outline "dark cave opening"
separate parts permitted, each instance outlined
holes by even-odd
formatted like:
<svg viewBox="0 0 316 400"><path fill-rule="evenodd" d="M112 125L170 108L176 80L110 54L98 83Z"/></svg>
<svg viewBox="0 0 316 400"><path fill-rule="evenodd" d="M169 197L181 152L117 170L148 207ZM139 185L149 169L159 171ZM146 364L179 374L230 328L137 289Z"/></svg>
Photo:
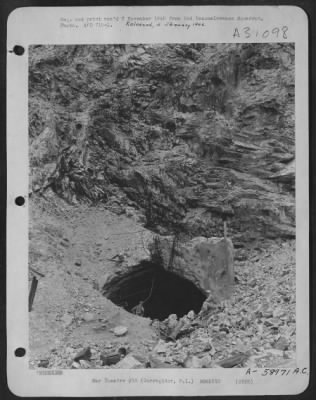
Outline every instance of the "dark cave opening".
<svg viewBox="0 0 316 400"><path fill-rule="evenodd" d="M113 279L103 287L103 294L114 303L130 312L143 300L144 316L153 319L165 320L171 314L176 314L179 318L186 314L191 310L198 314L206 297L203 292L199 289L190 281L165 270L162 266L149 262L144 262L132 268L131 271Z"/></svg>

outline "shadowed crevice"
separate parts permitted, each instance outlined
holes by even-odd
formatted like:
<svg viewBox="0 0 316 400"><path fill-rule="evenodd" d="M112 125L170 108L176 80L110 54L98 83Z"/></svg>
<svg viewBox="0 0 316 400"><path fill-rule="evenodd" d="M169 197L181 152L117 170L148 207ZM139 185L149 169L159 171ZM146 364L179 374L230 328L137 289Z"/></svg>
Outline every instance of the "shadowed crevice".
<svg viewBox="0 0 316 400"><path fill-rule="evenodd" d="M171 314L176 314L179 318L193 310L198 314L206 297L193 283L172 273L167 271L159 265L149 262L142 262L123 275L114 278L103 287L103 294L113 302L131 312L133 308L143 300L144 316L153 319L163 320Z"/></svg>

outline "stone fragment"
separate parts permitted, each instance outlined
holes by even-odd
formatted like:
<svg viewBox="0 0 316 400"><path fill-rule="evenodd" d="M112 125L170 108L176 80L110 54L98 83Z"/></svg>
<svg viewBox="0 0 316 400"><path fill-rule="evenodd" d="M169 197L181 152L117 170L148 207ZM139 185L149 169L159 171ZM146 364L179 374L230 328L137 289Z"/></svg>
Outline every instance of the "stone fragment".
<svg viewBox="0 0 316 400"><path fill-rule="evenodd" d="M246 345L241 339L237 338L236 341L236 345L235 347L236 351L241 352L247 352L249 349L249 345Z"/></svg>
<svg viewBox="0 0 316 400"><path fill-rule="evenodd" d="M38 367L43 368L47 368L49 365L49 360L45 359L41 360L40 360L38 364Z"/></svg>
<svg viewBox="0 0 316 400"><path fill-rule="evenodd" d="M145 365L146 365L146 368L164 369L167 368L178 368L174 365L169 363L164 362L160 359L156 357L155 357L151 354L149 354L148 359L148 360Z"/></svg>
<svg viewBox="0 0 316 400"><path fill-rule="evenodd" d="M273 347L276 349L283 350L288 350L289 346L289 341L283 336L282 336L275 342Z"/></svg>
<svg viewBox="0 0 316 400"><path fill-rule="evenodd" d="M153 351L159 354L162 354L167 352L168 348L167 344L163 340L159 340L159 341L155 347L154 347Z"/></svg>
<svg viewBox="0 0 316 400"><path fill-rule="evenodd" d="M271 348L266 350L267 354L270 354L275 356L282 357L284 356L284 354L283 350L280 350L275 348Z"/></svg>
<svg viewBox="0 0 316 400"><path fill-rule="evenodd" d="M87 322L91 322L97 319L96 315L94 313L90 312L87 312L82 315L82 319Z"/></svg>
<svg viewBox="0 0 316 400"><path fill-rule="evenodd" d="M91 357L91 352L90 347L86 347L81 351L74 357L74 361L78 362L80 360L89 360Z"/></svg>
<svg viewBox="0 0 316 400"><path fill-rule="evenodd" d="M229 329L225 326L221 326L223 327L220 327L219 331L222 332L226 332L224 333L229 334Z"/></svg>
<svg viewBox="0 0 316 400"><path fill-rule="evenodd" d="M248 285L250 286L248 287L254 288L257 284L257 283L256 279L252 279L254 280L250 281Z"/></svg>
<svg viewBox="0 0 316 400"><path fill-rule="evenodd" d="M214 361L212 359L211 355L208 354L206 355L200 360L201 362L201 367L204 368L212 368L214 365Z"/></svg>
<svg viewBox="0 0 316 400"><path fill-rule="evenodd" d="M175 326L173 329L169 329L169 332L167 336L168 339L171 340L175 341L180 333L180 332L184 326L184 324L183 320L180 320Z"/></svg>
<svg viewBox="0 0 316 400"><path fill-rule="evenodd" d="M195 314L193 310L192 310L187 314L187 318L190 320L193 320L195 318Z"/></svg>
<svg viewBox="0 0 316 400"><path fill-rule="evenodd" d="M139 361L131 354L127 355L127 356L117 363L116 367L119 368L125 369L129 369L142 368L143 366L143 364Z"/></svg>
<svg viewBox="0 0 316 400"><path fill-rule="evenodd" d="M174 329L178 323L178 318L176 314L171 314L167 319L167 324L169 328L170 329Z"/></svg>
<svg viewBox="0 0 316 400"><path fill-rule="evenodd" d="M271 309L267 309L269 310L266 310L262 312L262 316L265 318L272 318L273 316L273 311Z"/></svg>
<svg viewBox="0 0 316 400"><path fill-rule="evenodd" d="M281 309L277 309L273 310L273 317L275 318L279 318L285 316L285 311Z"/></svg>
<svg viewBox="0 0 316 400"><path fill-rule="evenodd" d="M197 357L193 355L188 355L184 362L184 367L187 368L201 368L203 364L201 360Z"/></svg>
<svg viewBox="0 0 316 400"><path fill-rule="evenodd" d="M134 209L130 207L126 207L125 211L126 215L126 216L131 218L135 216L135 209Z"/></svg>
<svg viewBox="0 0 316 400"><path fill-rule="evenodd" d="M146 352L146 355L142 354L140 354L136 353L138 354L133 354L133 357L137 360L142 364L145 365L148 360L148 356Z"/></svg>
<svg viewBox="0 0 316 400"><path fill-rule="evenodd" d="M109 365L107 366L116 364L127 355L127 351L125 347L121 347L117 352L109 353L101 353L100 357L102 364L102 366Z"/></svg>
<svg viewBox="0 0 316 400"><path fill-rule="evenodd" d="M116 326L113 330L114 335L117 336L123 336L128 332L128 328L124 326Z"/></svg>
<svg viewBox="0 0 316 400"><path fill-rule="evenodd" d="M82 360L79 360L79 361L81 368L86 369L90 369L91 367L91 365L88 361L84 360L80 359Z"/></svg>
<svg viewBox="0 0 316 400"><path fill-rule="evenodd" d="M276 317L270 319L270 320L273 324L274 326L278 326L283 324L282 320L279 318L274 318Z"/></svg>
<svg viewBox="0 0 316 400"><path fill-rule="evenodd" d="M61 321L65 327L69 326L72 322L73 321L73 317L69 314L67 313L62 316Z"/></svg>
<svg viewBox="0 0 316 400"><path fill-rule="evenodd" d="M199 337L194 340L193 341L193 351L195 354L198 353L204 352L211 351L212 347L212 345L211 341L209 337Z"/></svg>
<svg viewBox="0 0 316 400"><path fill-rule="evenodd" d="M249 368L257 367L258 365L258 360L262 359L261 358L261 356L250 356L248 360L245 361L244 366L244 367Z"/></svg>
<svg viewBox="0 0 316 400"><path fill-rule="evenodd" d="M218 362L217 364L222 367L225 368L232 368L238 365L241 365L247 361L249 357L249 355L244 353L239 353L232 356Z"/></svg>
<svg viewBox="0 0 316 400"><path fill-rule="evenodd" d="M216 352L216 350L214 346L211 346L213 347L209 350L209 353L212 357Z"/></svg>
<svg viewBox="0 0 316 400"><path fill-rule="evenodd" d="M284 359L295 359L295 352L294 352L290 350L286 351L283 351L283 355Z"/></svg>
<svg viewBox="0 0 316 400"><path fill-rule="evenodd" d="M74 353L75 350L71 347L69 346L67 346L65 350L67 354L71 354Z"/></svg>
<svg viewBox="0 0 316 400"><path fill-rule="evenodd" d="M101 353L100 358L102 362L102 366L107 365L114 365L116 364L121 360L121 356L118 354L114 354L110 355L106 354L102 354Z"/></svg>

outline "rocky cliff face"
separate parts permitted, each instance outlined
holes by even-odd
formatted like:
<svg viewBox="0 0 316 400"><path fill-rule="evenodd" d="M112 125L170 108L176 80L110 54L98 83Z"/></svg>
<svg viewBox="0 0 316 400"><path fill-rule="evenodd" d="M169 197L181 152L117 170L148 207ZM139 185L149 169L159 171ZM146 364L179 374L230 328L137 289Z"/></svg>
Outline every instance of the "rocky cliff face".
<svg viewBox="0 0 316 400"><path fill-rule="evenodd" d="M294 123L294 48L292 44L232 44L65 46L34 46L30 48L29 102L31 190L37 191L49 186L59 195L71 202L105 203L113 212L123 213L134 208L146 227L161 234L172 234L180 232L189 238L197 236L223 236L223 219L228 221L228 232L237 248L268 239L295 237L295 211L293 159L295 146Z"/></svg>

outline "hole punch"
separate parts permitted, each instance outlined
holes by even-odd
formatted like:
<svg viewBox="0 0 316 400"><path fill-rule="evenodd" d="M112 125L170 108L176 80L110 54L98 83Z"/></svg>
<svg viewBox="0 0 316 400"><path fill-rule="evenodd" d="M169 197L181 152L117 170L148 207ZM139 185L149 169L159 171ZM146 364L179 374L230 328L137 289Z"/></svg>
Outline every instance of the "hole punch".
<svg viewBox="0 0 316 400"><path fill-rule="evenodd" d="M24 47L19 45L15 45L13 48L13 53L16 55L21 56L23 55L25 51Z"/></svg>
<svg viewBox="0 0 316 400"><path fill-rule="evenodd" d="M25 348L20 347L14 350L16 351L14 353L16 357L24 357L26 353L26 352Z"/></svg>
<svg viewBox="0 0 316 400"><path fill-rule="evenodd" d="M15 204L19 206L23 206L25 203L25 198L23 196L19 196L15 198Z"/></svg>

